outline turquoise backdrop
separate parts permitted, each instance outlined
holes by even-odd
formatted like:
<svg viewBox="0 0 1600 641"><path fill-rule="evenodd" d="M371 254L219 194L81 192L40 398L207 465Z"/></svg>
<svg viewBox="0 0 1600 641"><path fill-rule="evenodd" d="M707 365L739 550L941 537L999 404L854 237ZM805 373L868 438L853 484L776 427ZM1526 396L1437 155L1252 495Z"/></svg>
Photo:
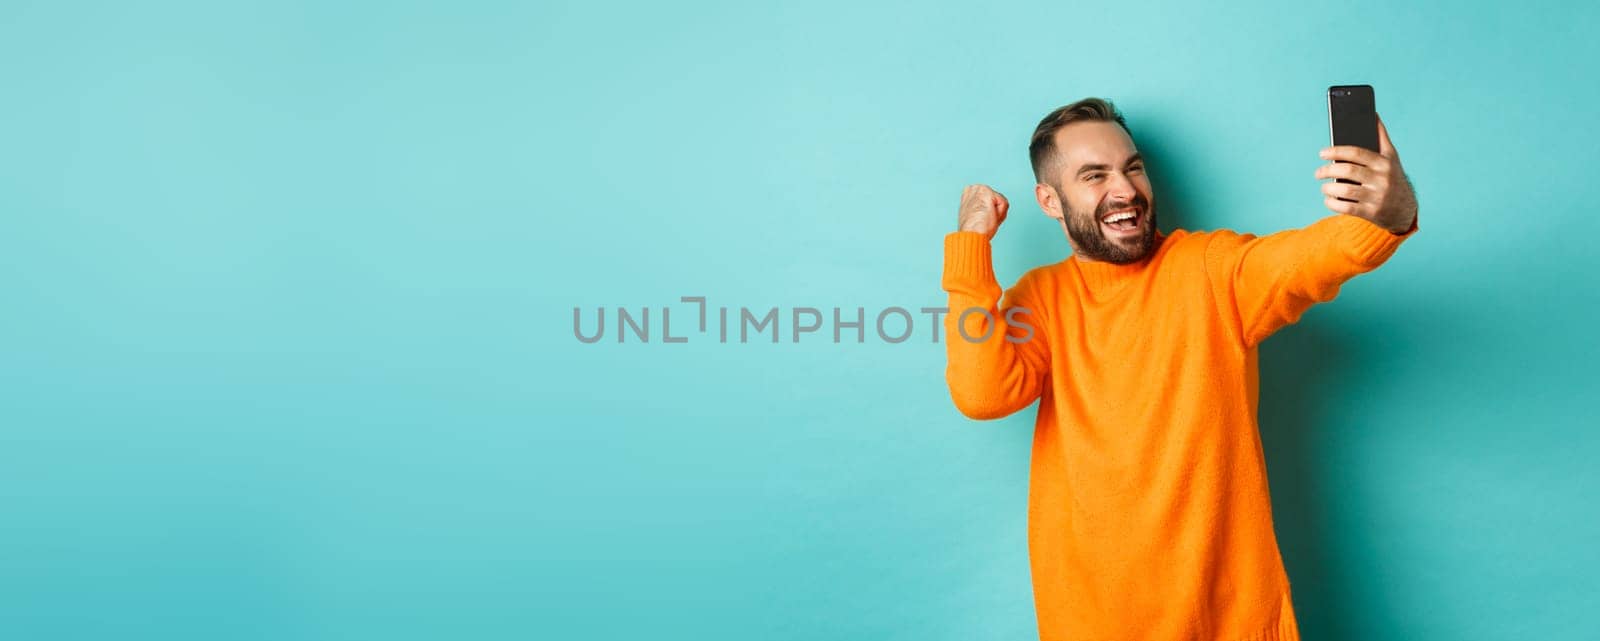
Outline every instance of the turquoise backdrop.
<svg viewBox="0 0 1600 641"><path fill-rule="evenodd" d="M1329 84L1368 83L1421 198L1420 231L1390 262L1264 344L1261 416L1280 539L1308 641L1600 638L1600 473L1600 354L1595 159L1599 4L961 3L10 2L0 6L0 284L0 355L0 639L1028 639L1036 635L1024 529L1032 408L997 422L970 422L952 407L924 306L940 306L941 244L965 184L986 182L1010 197L1013 213L993 242L1001 282L1068 255L1066 240L1034 204L1025 147L1034 124L1049 109L1092 94L1116 100L1150 160L1163 226L1271 233L1327 216L1313 173L1328 137L1323 91ZM715 340L717 308L779 309L780 342ZM877 338L874 315L895 305L912 311L914 335L900 344ZM652 308L649 342L615 340L616 308ZM865 342L832 342L833 308L866 314ZM574 337L574 307L591 333L596 307L607 308L608 334L592 345ZM791 309L818 308L823 329L791 342ZM713 324L702 334L687 296L705 296ZM686 343L664 343L661 307Z"/></svg>

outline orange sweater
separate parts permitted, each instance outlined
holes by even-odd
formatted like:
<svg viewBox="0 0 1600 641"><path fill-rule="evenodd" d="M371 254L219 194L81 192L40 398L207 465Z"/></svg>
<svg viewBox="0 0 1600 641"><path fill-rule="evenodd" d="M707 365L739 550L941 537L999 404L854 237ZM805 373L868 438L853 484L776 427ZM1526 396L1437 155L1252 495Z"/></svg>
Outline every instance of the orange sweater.
<svg viewBox="0 0 1600 641"><path fill-rule="evenodd" d="M1040 398L1031 459L1028 535L1038 628L1042 640L1292 641L1299 638L1288 581L1274 533L1264 457L1257 427L1258 343L1317 303L1333 299L1344 282L1383 263L1417 227L1399 236L1358 217L1335 213L1308 226L1259 237L1227 231L1175 231L1142 263L1124 266L1072 258L1030 270L1001 298L986 237L971 231L946 235L943 287L950 295L946 320L947 380L957 409L974 419L1008 416ZM991 313L966 315L965 338L958 331L962 311L975 306Z"/></svg>

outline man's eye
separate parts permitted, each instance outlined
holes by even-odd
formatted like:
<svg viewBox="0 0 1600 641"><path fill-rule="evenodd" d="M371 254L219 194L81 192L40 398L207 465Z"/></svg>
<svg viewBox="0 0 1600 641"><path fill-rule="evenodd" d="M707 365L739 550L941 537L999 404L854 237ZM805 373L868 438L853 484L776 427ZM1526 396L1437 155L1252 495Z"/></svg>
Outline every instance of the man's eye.
<svg viewBox="0 0 1600 641"><path fill-rule="evenodd" d="M1096 180L1103 176L1099 173L1086 174L1084 179L1087 181L1092 180Z"/></svg>
<svg viewBox="0 0 1600 641"><path fill-rule="evenodd" d="M1145 167L1141 164L1138 165L1134 165L1130 167L1130 171L1137 172L1143 172Z"/></svg>

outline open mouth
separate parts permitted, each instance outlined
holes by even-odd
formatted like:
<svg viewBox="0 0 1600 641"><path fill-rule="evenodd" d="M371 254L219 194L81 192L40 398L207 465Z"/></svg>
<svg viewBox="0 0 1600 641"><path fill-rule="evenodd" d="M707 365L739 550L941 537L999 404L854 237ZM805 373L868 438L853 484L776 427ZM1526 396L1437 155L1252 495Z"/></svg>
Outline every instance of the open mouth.
<svg viewBox="0 0 1600 641"><path fill-rule="evenodd" d="M1142 224L1142 213L1136 208L1128 208L1109 213L1101 219L1102 225L1112 231L1121 234L1131 233L1138 230Z"/></svg>

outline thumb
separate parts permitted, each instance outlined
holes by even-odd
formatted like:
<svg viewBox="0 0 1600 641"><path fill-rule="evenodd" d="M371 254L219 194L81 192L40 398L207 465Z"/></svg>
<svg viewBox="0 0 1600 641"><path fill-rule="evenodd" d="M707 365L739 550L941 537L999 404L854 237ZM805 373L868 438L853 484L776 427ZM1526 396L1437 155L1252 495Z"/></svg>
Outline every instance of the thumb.
<svg viewBox="0 0 1600 641"><path fill-rule="evenodd" d="M1379 151L1380 155L1394 159L1397 155L1389 138L1381 117L1377 117L1377 123L1379 143Z"/></svg>

